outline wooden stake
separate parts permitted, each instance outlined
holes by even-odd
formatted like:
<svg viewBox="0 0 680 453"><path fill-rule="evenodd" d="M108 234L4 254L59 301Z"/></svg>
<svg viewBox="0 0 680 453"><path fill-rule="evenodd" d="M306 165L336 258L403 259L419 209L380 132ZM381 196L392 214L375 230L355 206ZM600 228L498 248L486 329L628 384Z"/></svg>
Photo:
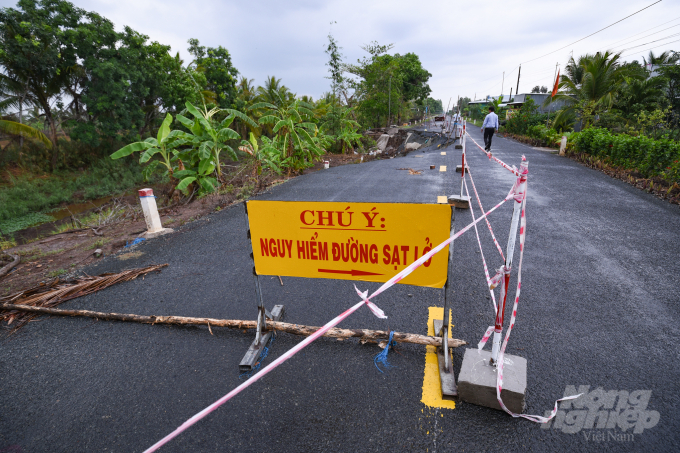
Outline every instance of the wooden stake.
<svg viewBox="0 0 680 453"><path fill-rule="evenodd" d="M257 321L234 320L172 316L148 316L131 314L108 313L85 310L73 310L39 307L7 303L0 305L0 310L31 312L31 313L62 316L79 316L107 320L113 320L151 324L192 325L202 325L241 329L256 329ZM362 340L373 341L388 340L390 332L364 329L348 329L332 328L323 336L343 339L354 337ZM320 327L295 324L268 320L266 324L266 330L275 330L297 335L308 336L317 331ZM441 347L442 340L441 338L415 334L395 332L392 339L398 342L427 345ZM449 347L458 347L468 343L458 339L448 339Z"/></svg>

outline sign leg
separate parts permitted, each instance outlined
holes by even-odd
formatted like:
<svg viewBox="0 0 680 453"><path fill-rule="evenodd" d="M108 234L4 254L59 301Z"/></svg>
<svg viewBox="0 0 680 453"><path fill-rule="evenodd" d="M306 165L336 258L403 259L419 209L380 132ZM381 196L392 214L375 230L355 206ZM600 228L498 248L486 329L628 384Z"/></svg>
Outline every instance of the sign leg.
<svg viewBox="0 0 680 453"><path fill-rule="evenodd" d="M444 288L444 308L442 320L433 320L434 335L442 338L442 347L437 349L437 354L442 395L442 399L452 399L458 396L458 393L452 364L451 355L448 344L449 327L449 303L447 295L450 282L453 257L453 241L449 246L449 261L447 269L447 279ZM452 209L451 226L451 235L454 235L454 229L455 209Z"/></svg>

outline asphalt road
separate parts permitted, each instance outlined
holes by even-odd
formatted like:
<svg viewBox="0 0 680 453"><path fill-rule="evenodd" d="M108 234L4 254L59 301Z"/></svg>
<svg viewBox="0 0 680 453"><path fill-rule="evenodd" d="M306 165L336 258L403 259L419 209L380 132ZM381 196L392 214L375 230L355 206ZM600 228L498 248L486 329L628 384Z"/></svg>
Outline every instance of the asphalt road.
<svg viewBox="0 0 680 453"><path fill-rule="evenodd" d="M377 346L322 338L160 450L168 452L277 451L351 452L386 451L676 451L680 440L678 348L679 328L680 208L563 157L496 137L491 151L509 164L519 165L521 154L529 160L527 235L519 316L507 350L528 360L527 413L543 415L569 386L589 385L591 390L629 392L631 404L649 397L645 413L658 412L658 423L636 434L624 424L569 433L582 422L582 411L565 409L560 427L545 427L490 409L459 402L455 409L430 408L421 403L425 347L404 344L388 356L394 366L382 375L373 364ZM31 323L17 334L0 340L0 452L141 452L240 383L238 363L254 337L234 330L160 326L54 317ZM86 270L90 274L168 262L164 271L65 303L63 307L142 314L254 319L256 306L241 204L186 226L176 233L138 245L141 256L126 261L110 256ZM453 171L461 153L450 146L445 157L433 147L403 157L335 168L303 176L269 190L260 199L431 203L458 190L460 180ZM453 335L475 345L494 320L473 229L456 241L452 283ZM286 304L286 321L319 326L357 302L352 282L290 278L263 277L263 292L268 305ZM339 326L427 333L428 306L443 306L443 290L398 285L374 300L390 317L381 321L363 307ZM469 166L487 210L507 194L514 177L469 145ZM512 207L508 203L490 217L502 244L506 241ZM271 348L267 364L298 342L301 338L279 333ZM483 247L491 269L501 264L485 225L480 225ZM457 230L470 221L469 211L456 211ZM459 370L464 350L454 351L454 368ZM448 165L449 172L429 171L429 164ZM470 128L471 137L482 143L479 128ZM420 177L397 168L424 170ZM377 289L377 283L360 283L360 288Z"/></svg>

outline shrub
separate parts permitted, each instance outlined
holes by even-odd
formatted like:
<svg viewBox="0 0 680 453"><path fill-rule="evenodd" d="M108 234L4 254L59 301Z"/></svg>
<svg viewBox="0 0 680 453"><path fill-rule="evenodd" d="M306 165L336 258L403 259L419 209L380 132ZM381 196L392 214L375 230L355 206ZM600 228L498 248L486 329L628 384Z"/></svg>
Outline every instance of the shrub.
<svg viewBox="0 0 680 453"><path fill-rule="evenodd" d="M616 134L601 128L589 128L575 135L574 142L578 151L606 160L611 164L637 170L646 177L661 176L672 182L680 182L680 143L666 138L657 140L644 136L633 136L625 134Z"/></svg>

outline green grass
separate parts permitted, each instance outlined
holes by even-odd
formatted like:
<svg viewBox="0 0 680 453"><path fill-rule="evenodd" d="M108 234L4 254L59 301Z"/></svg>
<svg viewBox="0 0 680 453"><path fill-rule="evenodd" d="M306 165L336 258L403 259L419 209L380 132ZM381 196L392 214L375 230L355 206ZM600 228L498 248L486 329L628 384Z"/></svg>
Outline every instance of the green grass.
<svg viewBox="0 0 680 453"><path fill-rule="evenodd" d="M8 219L0 222L0 230L4 234L8 234L25 229L31 226L55 220L51 217L42 213L30 213L17 217Z"/></svg>
<svg viewBox="0 0 680 453"><path fill-rule="evenodd" d="M61 268L47 273L47 277L52 278L60 276L66 274L67 272L65 269Z"/></svg>
<svg viewBox="0 0 680 453"><path fill-rule="evenodd" d="M0 251L15 247L16 246L16 242L12 239L6 240L0 239Z"/></svg>
<svg viewBox="0 0 680 453"><path fill-rule="evenodd" d="M107 243L111 241L111 239L107 238L106 239L102 238L103 239L99 239L89 246L84 249L87 250L92 250L96 248L100 248Z"/></svg>
<svg viewBox="0 0 680 453"><path fill-rule="evenodd" d="M61 253L65 250L63 249L57 249L52 251L46 252L40 251L42 250L35 248L27 249L16 252L26 261L30 261Z"/></svg>
<svg viewBox="0 0 680 453"><path fill-rule="evenodd" d="M24 177L11 179L10 185L0 186L0 229L6 233L5 228L14 231L34 224L38 215L44 215L49 210L54 208L62 203L70 203L74 201L73 196L76 192L80 192L85 200L90 200L124 192L143 183L142 168L134 158L115 160L104 158L84 172L60 172L46 177L34 178Z"/></svg>

